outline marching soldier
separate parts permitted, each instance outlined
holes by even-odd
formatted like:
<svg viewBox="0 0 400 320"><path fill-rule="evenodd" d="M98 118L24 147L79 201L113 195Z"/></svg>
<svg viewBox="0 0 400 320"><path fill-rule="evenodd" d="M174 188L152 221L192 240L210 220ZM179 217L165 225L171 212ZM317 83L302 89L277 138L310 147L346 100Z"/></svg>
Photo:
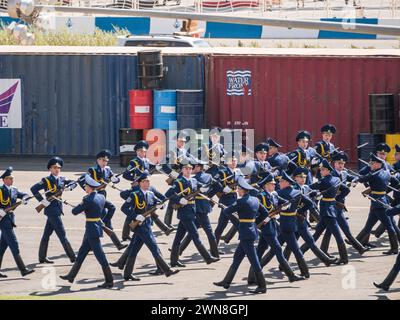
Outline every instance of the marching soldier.
<svg viewBox="0 0 400 320"><path fill-rule="evenodd" d="M368 183L371 190L370 194L368 196L371 201L371 206L367 221L364 227L355 239L359 240L364 245L368 245L368 241L370 233L373 227L379 220L383 223L388 234L391 247L389 251L383 252L383 254L398 254L398 239L391 219L386 214L385 207L389 204L386 193L387 186L391 183L398 185L399 181L390 175L389 171L384 170L384 160L374 154L370 154L370 172L367 174L360 177L358 181L361 183Z"/></svg>
<svg viewBox="0 0 400 320"><path fill-rule="evenodd" d="M294 151L288 154L289 161L288 168L288 174L290 174L298 167L307 168L308 172L307 177L306 184L312 184L313 176L311 172L308 168L311 165L317 165L319 162L315 149L309 147L309 142L311 138L311 134L307 131L303 130L298 132L296 136L296 141L298 144L298 148Z"/></svg>
<svg viewBox="0 0 400 320"><path fill-rule="evenodd" d="M231 206L236 202L237 198L236 188L238 183L239 177L243 176L242 172L237 168L238 160L236 156L232 154L228 154L226 157L227 163L227 167L221 169L218 174L217 177L220 183L213 189L219 196L219 203L226 206ZM215 236L217 244L219 243L222 234L227 225L229 220L235 225L239 225L237 219L230 215L225 215L223 209L221 211L215 231Z"/></svg>
<svg viewBox="0 0 400 320"><path fill-rule="evenodd" d="M120 179L116 176L108 165L111 156L111 152L108 150L101 150L96 156L96 165L88 169L87 174L94 180L101 184L97 192L107 198L107 192L105 189L110 181L114 184L120 183ZM110 229L113 230L112 223L112 218L116 210L116 208L112 202L106 200L103 212L102 219L103 223ZM118 250L120 250L127 247L127 245L123 245L114 232L111 237L111 240ZM79 180L80 185L84 190L85 186L85 175L82 175Z"/></svg>
<svg viewBox="0 0 400 320"><path fill-rule="evenodd" d="M322 141L320 141L316 144L314 148L319 155L324 158L325 158L330 161L332 156L336 151L336 149L334 145L331 141L333 136L336 132L336 128L334 125L330 124L325 124L321 129L322 137Z"/></svg>
<svg viewBox="0 0 400 320"><path fill-rule="evenodd" d="M67 255L71 262L75 262L75 254L67 238L64 226L61 217L63 214L63 204L59 201L63 190L73 190L77 185L76 181L69 180L59 175L64 163L62 159L58 157L53 157L48 162L47 167L50 171L50 175L41 179L42 180L30 188L31 191L34 196L44 207L44 213L47 217L47 221L45 227L43 235L40 242L39 251L39 263L45 263L52 264L54 262L47 258L47 254L49 239L53 232L55 232L59 239ZM45 198L40 194L40 190L45 190ZM54 198L55 194L58 199Z"/></svg>
<svg viewBox="0 0 400 320"><path fill-rule="evenodd" d="M257 255L260 260L261 266L262 267L266 266L261 259L265 251L270 247L271 252L277 259L284 272L291 282L302 280L305 278L295 275L283 253L282 247L278 239L278 227L275 216L270 217L269 221L267 223L262 219L266 217L258 216L256 222L258 226L262 222L261 231L261 237L258 243L257 250ZM269 175L258 184L264 190L258 194L258 198L260 201L261 205L267 209L269 213L281 205L283 209L287 209L290 204L284 199L279 197L275 191L276 184L273 175ZM254 271L252 267L250 267L248 278L248 283L253 285L256 281Z"/></svg>
<svg viewBox="0 0 400 320"><path fill-rule="evenodd" d="M276 168L278 172L283 172L281 171L287 170L289 160L287 156L284 154L279 152L279 148L283 147L282 146L271 138L268 138L266 142L269 146L268 154L269 156L267 160L270 164L272 168Z"/></svg>
<svg viewBox="0 0 400 320"><path fill-rule="evenodd" d="M208 144L204 144L200 149L200 159L207 162L208 167L205 172L214 176L218 173L219 167L223 160L226 152L223 146L220 142L220 134L222 129L218 127L213 127L210 131L210 136Z"/></svg>
<svg viewBox="0 0 400 320"><path fill-rule="evenodd" d="M0 242L0 271L4 253L9 247L11 251L18 268L20 271L22 276L25 276L34 272L34 270L27 269L20 255L19 246L14 229L16 227L15 222L15 216L12 207L17 203L17 199L22 199L22 204L27 205L29 198L28 194L21 192L15 187L13 185L14 178L12 174L13 170L10 166L0 177L3 181L3 184L0 188L0 235L1 233ZM6 278L8 277L0 272L0 278Z"/></svg>
<svg viewBox="0 0 400 320"><path fill-rule="evenodd" d="M239 244L234 254L233 261L227 273L222 281L218 282L214 282L214 285L223 287L228 290L239 267L245 256L247 256L255 275L257 286L256 290L250 290L251 293L257 294L266 292L266 283L256 251L254 243L258 238L258 233L255 221L259 212L264 215L268 215L267 209L261 205L259 200L249 194L249 191L255 189L245 181L244 177L240 177L238 181L238 189L237 191L240 197L237 202L224 210L224 215L230 215L235 212L237 212L239 219Z"/></svg>
<svg viewBox="0 0 400 320"><path fill-rule="evenodd" d="M171 267L185 267L185 265L178 260L179 256L179 251L181 242L187 232L193 241L197 249L207 264L219 261L219 258L212 257L201 242L195 223L196 211L195 200L189 198L190 194L194 192L200 187L200 192L207 192L208 188L200 186L196 179L191 178L192 170L192 166L189 162L185 164L182 164L182 176L176 180L171 188L165 194L169 199L172 195L172 203L178 205L177 214L178 219L180 220L178 226L171 250ZM177 193L183 193L179 197Z"/></svg>
<svg viewBox="0 0 400 320"><path fill-rule="evenodd" d="M89 251L93 251L94 254L97 260L102 267L105 279L104 283L98 286L100 288L112 288L114 284L111 270L106 257L103 251L100 238L103 237L102 221L101 218L106 201L104 194L96 192L96 189L102 185L93 179L88 175L85 175L85 191L87 194L83 199L81 204L72 209L72 214L77 215L84 212L86 217L85 232L84 237L75 262L68 274L64 276L60 276L61 279L66 280L73 283Z"/></svg>
<svg viewBox="0 0 400 320"><path fill-rule="evenodd" d="M271 167L270 162L266 161L269 149L269 148L268 144L264 143L259 143L261 144L256 145L255 149L256 159L254 159L251 163L250 167L252 168L252 171L250 175L250 184L253 184L258 182L265 178L267 175L271 173Z"/></svg>
<svg viewBox="0 0 400 320"><path fill-rule="evenodd" d="M400 147L397 143L395 146L395 161L396 161L393 166L393 170L394 169L396 173L400 172Z"/></svg>
<svg viewBox="0 0 400 320"><path fill-rule="evenodd" d="M163 258L156 242L156 240L151 228L152 224L152 220L144 215L147 210L156 205L159 201L150 189L149 173L145 170L138 179L138 189L132 192L122 207L121 210L128 216L130 221L138 221L139 223L134 230L135 235L131 240L128 256L124 272L124 278L127 282L128 280L137 281L141 279L132 275L133 270L136 258L138 253L144 244L148 247L154 258L158 267L167 277L178 272L180 270L172 270Z"/></svg>
<svg viewBox="0 0 400 320"><path fill-rule="evenodd" d="M206 234L209 242L210 250L211 255L219 259L219 254L218 247L214 233L212 229L211 224L209 218L209 214L212 210L211 202L200 195L195 197L196 217L196 224L197 228L202 227ZM211 185L213 180L211 174L204 172L204 167L205 163L200 160L194 163L194 178L202 185L211 187L206 187L207 191L206 195L208 196L207 192L208 193L212 187ZM189 235L186 235L181 244L180 249L180 255L190 243L191 239Z"/></svg>

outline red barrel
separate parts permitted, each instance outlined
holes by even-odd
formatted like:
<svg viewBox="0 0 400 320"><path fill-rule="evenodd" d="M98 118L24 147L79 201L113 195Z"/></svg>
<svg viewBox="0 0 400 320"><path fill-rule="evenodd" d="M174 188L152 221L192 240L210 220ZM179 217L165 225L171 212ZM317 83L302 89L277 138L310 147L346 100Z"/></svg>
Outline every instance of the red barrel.
<svg viewBox="0 0 400 320"><path fill-rule="evenodd" d="M153 127L153 99L152 90L129 90L130 106L130 127L134 129L149 129Z"/></svg>

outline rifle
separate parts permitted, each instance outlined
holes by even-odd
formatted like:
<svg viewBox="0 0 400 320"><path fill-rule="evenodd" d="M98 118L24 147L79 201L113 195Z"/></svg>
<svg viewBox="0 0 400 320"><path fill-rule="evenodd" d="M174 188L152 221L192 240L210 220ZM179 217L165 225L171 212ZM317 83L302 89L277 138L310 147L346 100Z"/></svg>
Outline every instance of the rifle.
<svg viewBox="0 0 400 320"><path fill-rule="evenodd" d="M47 199L48 201L59 200L60 200L59 197L61 197L62 194L65 189L74 183L78 183L79 180L75 180L77 181L73 181L66 185L65 185L59 190ZM39 213L46 207L42 204L40 204L35 208L38 213ZM43 194L45 195L49 193L50 193L50 189Z"/></svg>
<svg viewBox="0 0 400 320"><path fill-rule="evenodd" d="M16 208L18 208L23 202L21 201L19 201L17 202L11 206L7 208L4 209L4 212L9 213L13 212ZM33 196L29 196L31 197L26 198L26 202L27 201L31 199L35 197ZM0 217L0 222L3 218L5 217Z"/></svg>
<svg viewBox="0 0 400 320"><path fill-rule="evenodd" d="M390 205L383 202L370 196L370 195L366 193L362 193L363 196L366 197L372 201L380 204L385 208L388 209L392 209L392 207Z"/></svg>
<svg viewBox="0 0 400 320"><path fill-rule="evenodd" d="M188 190L190 188L186 188L186 189L180 192L181 193L176 193L170 197L163 200L147 210L147 211L142 214L145 218L152 216L158 217L158 215L154 213L157 209L170 200L175 196L178 196L182 194ZM142 222L138 220L133 220L129 223L129 227L131 228L132 232L137 226L142 224Z"/></svg>

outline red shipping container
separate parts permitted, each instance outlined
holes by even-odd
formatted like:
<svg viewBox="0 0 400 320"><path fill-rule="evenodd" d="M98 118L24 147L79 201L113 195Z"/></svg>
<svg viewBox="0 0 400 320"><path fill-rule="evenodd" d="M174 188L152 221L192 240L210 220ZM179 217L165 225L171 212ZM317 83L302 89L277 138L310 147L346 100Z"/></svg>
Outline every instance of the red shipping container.
<svg viewBox="0 0 400 320"><path fill-rule="evenodd" d="M349 56L313 56L307 55L291 56L287 55L277 56L269 55L245 56L211 55L207 61L206 70L206 111L207 125L225 128L254 129L255 143L263 141L268 137L272 137L284 146L282 152L290 151L297 147L295 136L298 130L305 129L312 133L312 146L321 139L320 129L323 124L330 123L335 124L338 130L332 141L336 145L343 149L349 149L350 158L353 163L357 161L357 135L361 132L369 132L369 93L400 93L400 56L357 56L357 50L350 51ZM398 119L396 119L396 129L398 130Z"/></svg>
<svg viewBox="0 0 400 320"><path fill-rule="evenodd" d="M152 90L129 90L130 108L130 127L134 129L149 129L153 127L153 99Z"/></svg>

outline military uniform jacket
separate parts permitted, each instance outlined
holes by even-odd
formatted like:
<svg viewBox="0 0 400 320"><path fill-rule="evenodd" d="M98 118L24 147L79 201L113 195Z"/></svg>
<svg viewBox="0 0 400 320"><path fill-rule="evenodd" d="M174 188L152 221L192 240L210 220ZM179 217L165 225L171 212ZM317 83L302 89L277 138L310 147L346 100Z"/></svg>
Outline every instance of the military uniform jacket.
<svg viewBox="0 0 400 320"><path fill-rule="evenodd" d="M219 192L223 192L224 187L233 184L237 184L238 180L240 176L243 176L242 172L237 168L233 170L227 167L224 168L218 172L217 178L219 179L219 182L214 189L215 193ZM219 202L227 206L231 205L236 201L237 197L236 188L235 189L231 191L232 192L225 194L224 192L223 194L219 200Z"/></svg>
<svg viewBox="0 0 400 320"><path fill-rule="evenodd" d="M310 185L310 189L318 190L323 193L323 197L320 202L320 211L321 217L325 216L332 217L337 217L336 208L336 198L339 188L341 188L341 181L338 177L334 177L331 173L330 175L324 177L319 181Z"/></svg>
<svg viewBox="0 0 400 320"><path fill-rule="evenodd" d="M162 169L166 174L170 174L173 170L178 170L180 166L180 164L184 164L189 163L193 158L189 153L187 149L183 148L178 148L174 150L176 151L171 151L169 155L166 158L163 165L162 164ZM174 160L175 160L174 163L169 163Z"/></svg>
<svg viewBox="0 0 400 320"><path fill-rule="evenodd" d="M139 191L140 189L139 185L136 185L130 189L125 190L120 192L120 196L123 200L127 200L131 193L135 191ZM153 192L156 198L162 201L166 199L166 197L153 186L149 186L149 191Z"/></svg>
<svg viewBox="0 0 400 320"><path fill-rule="evenodd" d="M200 196L197 196L195 200L196 212L196 213L201 214L207 214L211 212L212 211L212 207L211 206L210 201L209 201L205 199ZM204 172L198 172L194 177L194 179L196 179L200 185L209 185L212 179L211 175Z"/></svg>
<svg viewBox="0 0 400 320"><path fill-rule="evenodd" d="M256 183L260 181L264 178L269 174L271 173L271 166L269 162L265 161L253 160L252 162L251 160L251 165L252 171L250 175L250 184Z"/></svg>
<svg viewBox="0 0 400 320"><path fill-rule="evenodd" d="M1 185L3 186L0 186L0 209L6 209L11 206L15 204L17 201L17 199L21 199L25 196L27 196L27 194L19 191L18 190L17 188L12 186L8 189L5 185ZM15 217L14 213L10 212L9 211L0 221L0 228L6 228L10 229L16 226L15 223Z"/></svg>
<svg viewBox="0 0 400 320"><path fill-rule="evenodd" d="M103 236L103 234L101 218L105 203L105 197L101 194L96 192L92 192L83 198L83 202L71 210L74 215L77 215L84 212L86 216L85 237L92 238L99 238Z"/></svg>
<svg viewBox="0 0 400 320"><path fill-rule="evenodd" d="M145 193L142 189L137 189L130 194L125 203L121 206L121 211L125 214L132 220L136 220L137 215L144 215L145 212L158 203L162 201L156 197L152 191L148 190ZM146 218L140 227L151 227L152 223L152 219Z"/></svg>
<svg viewBox="0 0 400 320"><path fill-rule="evenodd" d="M288 165L289 159L285 154L277 152L272 156L267 159L273 169L274 168L276 167L278 171L283 171L287 169Z"/></svg>
<svg viewBox="0 0 400 320"><path fill-rule="evenodd" d="M395 163L394 162L393 169L395 171L400 171L400 160L398 161Z"/></svg>
<svg viewBox="0 0 400 320"><path fill-rule="evenodd" d="M317 143L314 148L316 152L324 158L331 160L331 156L336 152L334 144L330 143L327 142L322 140Z"/></svg>
<svg viewBox="0 0 400 320"><path fill-rule="evenodd" d="M316 190L311 189L310 186L305 184L301 186L299 184L295 184L293 188L300 191L303 196L303 197L307 197L312 203L312 207L311 205L310 209L315 208L317 208L317 206L313 199L317 194L319 192ZM303 212L304 217L307 217L307 212ZM300 203L300 208L304 206L304 203Z"/></svg>
<svg viewBox="0 0 400 320"><path fill-rule="evenodd" d="M279 217L280 225L280 230L283 232L295 232L298 230L297 225L297 213L304 215L307 210L311 209L313 205L311 200L307 197L301 194L301 191L295 189L291 186L287 187L288 188L281 189L277 192L279 197L291 202L289 207L287 210L283 210L280 214L280 219Z"/></svg>
<svg viewBox="0 0 400 320"><path fill-rule="evenodd" d="M131 160L126 170L123 174L123 178L130 181L134 181L139 176L146 170L150 172L152 170L155 168L155 165L151 163L149 159L147 158L141 158L137 156Z"/></svg>
<svg viewBox="0 0 400 320"><path fill-rule="evenodd" d="M378 199L384 203L389 204L389 201L386 195L387 187L390 184L398 186L399 182L396 178L392 177L388 170L380 169L375 171L371 171L367 174L359 178L359 182L364 183L368 183L369 187L371 188L371 192L370 196L373 198ZM381 209L385 207L383 205L371 200L371 209Z"/></svg>
<svg viewBox="0 0 400 320"><path fill-rule="evenodd" d="M338 171L333 169L332 174L334 177L338 177L343 183L352 181L357 178L355 176L350 174L347 170ZM339 191L336 197L336 201L340 202L344 204L345 202L345 198L349 195L350 191L348 187L341 184L339 190Z"/></svg>
<svg viewBox="0 0 400 320"><path fill-rule="evenodd" d="M111 178L114 174L110 167L108 166L107 166L103 169L101 169L99 165L96 165L88 169L88 173L92 179L93 178L96 181L103 184L105 183L109 183ZM107 195L106 190L102 190L98 192L106 197Z"/></svg>
<svg viewBox="0 0 400 320"><path fill-rule="evenodd" d="M187 179L182 176L176 179L172 187L166 192L165 196L169 198L172 197L171 200L173 204L179 204L180 199L181 199L197 190L198 186L197 180L193 178ZM177 210L177 215L178 219L195 219L196 208L195 203L195 198L186 205L182 207ZM179 196L175 195L185 190L187 190L183 194Z"/></svg>
<svg viewBox="0 0 400 320"><path fill-rule="evenodd" d="M38 183L31 187L31 192L39 202L43 200L43 198L39 191L44 190L46 193L46 198L48 199L60 190L64 188L64 186L69 184L73 181L60 176L56 178L55 176L51 175L44 178ZM44 209L44 214L48 216L60 216L63 211L63 207L62 203L56 200L52 200L49 206Z"/></svg>
<svg viewBox="0 0 400 320"><path fill-rule="evenodd" d="M275 209L280 205L286 202L286 200L279 197L276 191L271 193L264 191L259 193L257 197L262 205L268 210L268 213ZM272 218L268 223L262 226L262 234L272 236L277 236L278 232L278 228L277 223L275 218ZM267 218L267 214L260 214L256 221L257 226L259 223Z"/></svg>
<svg viewBox="0 0 400 320"><path fill-rule="evenodd" d="M288 158L294 162L289 161L288 164L288 174L292 174L296 168L296 164L299 167L307 167L311 162L312 158L317 157L317 153L314 149L310 147L305 150L299 147L296 150L288 154ZM307 183L311 183L312 179L312 175L310 170L308 168Z"/></svg>
<svg viewBox="0 0 400 320"><path fill-rule="evenodd" d="M256 218L259 213L262 215L268 215L268 210L263 206L261 206L260 202L257 197L249 196L251 195L247 194L241 198L237 200L236 204L230 206L224 210L224 214L231 214L237 211L239 218L239 226L238 230L239 234L239 240L250 240L254 241L258 239L258 233L256 223Z"/></svg>

